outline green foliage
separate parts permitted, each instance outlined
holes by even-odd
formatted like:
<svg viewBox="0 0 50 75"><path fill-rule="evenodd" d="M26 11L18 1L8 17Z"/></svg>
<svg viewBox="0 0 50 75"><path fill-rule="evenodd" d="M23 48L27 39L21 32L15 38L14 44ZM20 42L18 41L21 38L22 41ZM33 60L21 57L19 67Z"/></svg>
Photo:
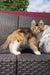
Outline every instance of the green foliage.
<svg viewBox="0 0 50 75"><path fill-rule="evenodd" d="M26 11L27 8L29 4L29 1L27 0L0 0L0 10L5 10L18 11Z"/></svg>

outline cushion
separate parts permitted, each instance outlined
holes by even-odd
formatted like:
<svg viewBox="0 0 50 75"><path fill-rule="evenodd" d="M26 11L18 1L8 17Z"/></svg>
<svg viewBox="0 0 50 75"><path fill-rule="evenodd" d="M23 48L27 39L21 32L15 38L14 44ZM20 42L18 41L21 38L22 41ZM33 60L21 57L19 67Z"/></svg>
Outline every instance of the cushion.
<svg viewBox="0 0 50 75"><path fill-rule="evenodd" d="M19 55L17 57L17 64L16 62L17 68L17 75L50 75L50 54L43 54L39 56L38 55L30 54L25 54L27 53Z"/></svg>
<svg viewBox="0 0 50 75"><path fill-rule="evenodd" d="M31 24L31 22L34 18L35 19L37 23L38 23L40 19L43 19L45 24L49 24L50 26L50 19L46 18L37 17L25 16L19 16L19 29L21 27L26 28L30 28Z"/></svg>
<svg viewBox="0 0 50 75"><path fill-rule="evenodd" d="M16 56L12 54L0 54L0 75L16 75L17 74L16 71Z"/></svg>
<svg viewBox="0 0 50 75"><path fill-rule="evenodd" d="M18 23L18 16L16 15L3 13L0 13L0 45L2 45L5 41L10 33L17 29ZM10 50L6 49L2 51L0 51L0 53L9 53L9 51Z"/></svg>
<svg viewBox="0 0 50 75"><path fill-rule="evenodd" d="M44 31L42 35L42 38L40 40L39 46L42 52L43 51L46 53L50 53L50 26L46 25L44 27Z"/></svg>
<svg viewBox="0 0 50 75"><path fill-rule="evenodd" d="M0 13L0 45L4 42L10 33L16 29L17 29L18 21L18 16L16 15L8 14L4 13Z"/></svg>

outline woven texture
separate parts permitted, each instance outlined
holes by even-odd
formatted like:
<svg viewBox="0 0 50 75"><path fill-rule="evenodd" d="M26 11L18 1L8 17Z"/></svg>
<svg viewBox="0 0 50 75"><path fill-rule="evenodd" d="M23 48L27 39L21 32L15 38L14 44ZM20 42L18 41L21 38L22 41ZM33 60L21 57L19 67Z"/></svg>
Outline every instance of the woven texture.
<svg viewBox="0 0 50 75"><path fill-rule="evenodd" d="M18 62L17 67L17 75L50 75L50 54L43 54L40 56L35 55L31 54L23 54L19 56L17 56L17 61L18 59L17 64Z"/></svg>
<svg viewBox="0 0 50 75"><path fill-rule="evenodd" d="M29 27L30 29L31 23L31 22L34 18L36 21L37 24L41 18L42 19L43 19L45 24L48 25L50 25L50 19L38 17L34 17L26 16L19 16L19 27L24 27L22 28L27 27Z"/></svg>
<svg viewBox="0 0 50 75"><path fill-rule="evenodd" d="M0 50L0 54L10 54L10 52L9 48L7 48L3 50Z"/></svg>
<svg viewBox="0 0 50 75"><path fill-rule="evenodd" d="M18 21L18 17L19 16L10 14L0 13L0 45L4 42L10 33L16 29L17 29Z"/></svg>
<svg viewBox="0 0 50 75"><path fill-rule="evenodd" d="M10 33L17 29L18 25L17 27L18 23L18 17L19 16L10 14L0 13L0 45L4 43ZM0 51L0 53L8 53L9 52L8 48L7 50Z"/></svg>
<svg viewBox="0 0 50 75"><path fill-rule="evenodd" d="M10 74L15 75L16 75L16 56L15 56L11 54L0 54L0 75L12 75Z"/></svg>

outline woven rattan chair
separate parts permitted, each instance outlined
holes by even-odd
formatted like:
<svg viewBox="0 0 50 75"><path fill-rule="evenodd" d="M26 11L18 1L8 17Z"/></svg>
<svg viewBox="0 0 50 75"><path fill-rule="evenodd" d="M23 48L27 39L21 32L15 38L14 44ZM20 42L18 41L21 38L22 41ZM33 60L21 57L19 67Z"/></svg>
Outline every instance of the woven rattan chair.
<svg viewBox="0 0 50 75"><path fill-rule="evenodd" d="M8 47L6 50L0 51L0 75L12 75L10 74L15 75L50 75L50 54L44 54L43 52L43 54L39 56L34 54L30 49L26 49L22 51L21 50L22 54L17 56L16 56L10 53ZM19 12L15 11L0 11L0 45L3 44L9 34L16 29L18 29L20 27L30 27L31 25L32 18L33 19L37 20L35 21L37 22L41 19L43 19L45 23L45 24L50 25L50 13L42 13L28 12L21 12L17 11Z"/></svg>

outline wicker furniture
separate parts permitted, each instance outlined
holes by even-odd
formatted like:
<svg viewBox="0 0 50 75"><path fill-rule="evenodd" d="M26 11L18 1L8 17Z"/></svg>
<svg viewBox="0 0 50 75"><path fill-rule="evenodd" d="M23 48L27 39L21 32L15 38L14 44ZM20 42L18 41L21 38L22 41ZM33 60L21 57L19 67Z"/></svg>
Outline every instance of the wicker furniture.
<svg viewBox="0 0 50 75"><path fill-rule="evenodd" d="M27 49L23 50L21 55L17 56L16 56L12 54L10 54L9 49L8 51L8 47L6 50L0 51L0 75L12 75L10 74L15 75L50 75L50 54L43 54L39 56L33 54L33 52L29 49ZM19 12L15 11L0 11L0 45L4 42L9 34L16 29L20 27L30 27L32 19L35 19L37 23L40 19L43 19L45 23L45 24L50 25L50 13L37 13L33 12L35 13L31 12L21 12L17 11Z"/></svg>

